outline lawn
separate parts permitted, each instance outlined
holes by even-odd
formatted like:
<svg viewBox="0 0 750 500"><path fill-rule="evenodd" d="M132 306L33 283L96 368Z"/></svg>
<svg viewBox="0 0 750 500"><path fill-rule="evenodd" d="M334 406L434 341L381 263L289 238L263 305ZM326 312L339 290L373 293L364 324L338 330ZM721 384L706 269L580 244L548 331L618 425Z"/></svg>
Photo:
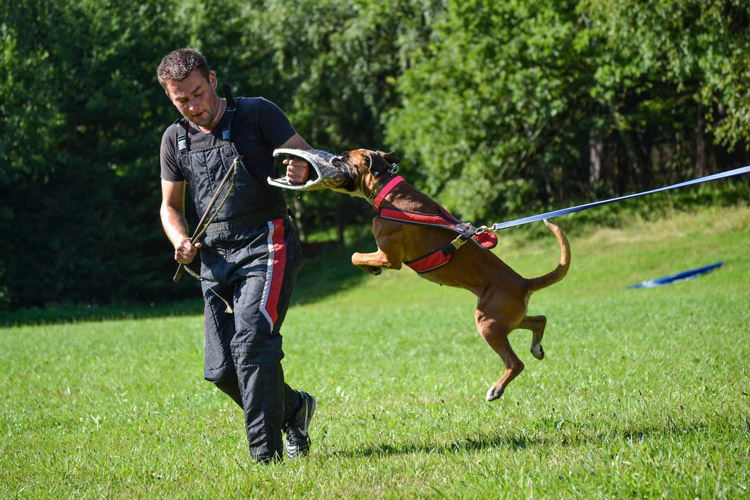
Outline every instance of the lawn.
<svg viewBox="0 0 750 500"><path fill-rule="evenodd" d="M311 430L313 449L307 459L262 467L250 463L240 410L202 378L202 318L199 305L191 315L0 328L0 498L408 498L747 498L750 485L750 251L750 207L735 207L674 214L658 221L634 220L620 229L593 229L571 240L573 262L566 280L532 296L529 312L548 316L544 360L536 361L529 352L530 332L515 331L510 340L527 367L497 402L485 403L483 395L502 371L502 363L473 329L474 296L467 292L433 285L406 270L372 277L349 270L348 258L320 259L301 275L299 292L306 296L291 309L284 328L286 381L317 396L318 408ZM526 242L511 230L501 233L497 253L526 277L542 274L554 268L560 254L553 236ZM628 285L724 260L724 267L697 279L660 288L629 290ZM563 229L576 226L575 214L556 220Z"/></svg>

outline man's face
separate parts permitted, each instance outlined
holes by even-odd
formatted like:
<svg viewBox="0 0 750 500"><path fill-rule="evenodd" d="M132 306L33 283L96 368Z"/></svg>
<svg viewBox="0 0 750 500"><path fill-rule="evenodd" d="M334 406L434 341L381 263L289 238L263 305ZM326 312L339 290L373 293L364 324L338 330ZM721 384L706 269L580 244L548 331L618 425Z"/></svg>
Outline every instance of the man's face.
<svg viewBox="0 0 750 500"><path fill-rule="evenodd" d="M184 79L180 81L167 81L166 94L183 116L200 127L208 128L216 120L220 107L220 100L215 92L217 81L214 73L210 72L208 81L198 70L194 70Z"/></svg>

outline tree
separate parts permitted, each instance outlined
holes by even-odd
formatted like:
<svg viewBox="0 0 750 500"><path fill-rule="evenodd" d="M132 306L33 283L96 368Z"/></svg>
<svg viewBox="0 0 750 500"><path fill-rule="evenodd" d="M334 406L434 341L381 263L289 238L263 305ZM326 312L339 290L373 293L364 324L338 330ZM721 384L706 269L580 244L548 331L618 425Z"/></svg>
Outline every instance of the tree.
<svg viewBox="0 0 750 500"><path fill-rule="evenodd" d="M4 17L0 30L4 40L2 64L4 79L1 85L4 145L0 151L0 196L3 200L2 232L11 236L0 241L4 277L11 306L43 305L50 302L106 302L114 298L154 298L153 287L147 286L164 266L148 267L154 248L163 248L157 227L150 216L157 208L158 181L155 152L165 113L162 95L155 91L154 69L165 47L175 44L167 28L170 16L164 1L85 1L67 2L40 0L15 4Z"/></svg>
<svg viewBox="0 0 750 500"><path fill-rule="evenodd" d="M660 149L666 164L660 173L670 176L704 172L708 167L708 157L738 149L747 150L750 131L750 92L746 84L749 77L747 46L750 41L750 6L745 2L730 0L703 2L696 0L674 0L666 2L647 2L627 1L614 3L595 0L585 4L581 11L591 22L590 40L597 44L594 57L597 69L592 96L612 111L612 122L621 134L629 134L646 154L653 149ZM710 149L711 142L720 147Z"/></svg>
<svg viewBox="0 0 750 500"><path fill-rule="evenodd" d="M569 199L627 192L677 180L726 162L730 164L747 159L748 110L747 69L750 8L740 1L608 2L603 0L551 2L469 0L449 3L445 14L435 26L431 41L418 55L418 61L397 82L402 105L389 113L387 140L405 152L404 156L421 168L422 186L466 218L484 218L537 210Z"/></svg>
<svg viewBox="0 0 750 500"><path fill-rule="evenodd" d="M585 127L581 125L588 111L581 103L591 83L585 60L586 47L574 44L576 33L585 28L579 19L573 2L497 2L475 0L466 2L451 2L446 15L437 25L430 44L420 53L418 61L398 82L404 106L392 113L388 123L388 139L404 150L411 162L420 166L424 188L467 218L486 217L539 206L539 201L549 200L577 181L576 176L564 177L562 167L579 162L581 153L576 146L584 140Z"/></svg>

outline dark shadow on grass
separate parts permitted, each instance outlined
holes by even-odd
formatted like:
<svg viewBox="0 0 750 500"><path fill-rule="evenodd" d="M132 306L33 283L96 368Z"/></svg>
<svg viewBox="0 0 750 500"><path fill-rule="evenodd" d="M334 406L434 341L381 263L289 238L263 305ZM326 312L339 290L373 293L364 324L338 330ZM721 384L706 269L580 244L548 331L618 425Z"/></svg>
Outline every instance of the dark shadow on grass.
<svg viewBox="0 0 750 500"><path fill-rule="evenodd" d="M528 435L516 430L492 436L484 435L471 436L452 443L437 445L421 443L384 443L369 447L353 450L334 451L331 455L355 458L418 454L449 454L478 451L486 449L504 449L514 452L536 447L569 447L585 445L597 446L615 441L644 443L655 437L674 437L681 436L687 439L692 439L705 433L709 425L701 423L676 422L669 418L663 426L651 426L628 428L606 432L599 432L585 425L570 437L569 423L567 429L547 428L546 419L542 419L533 424L534 431ZM726 432L747 432L743 425L731 425L726 421Z"/></svg>
<svg viewBox="0 0 750 500"><path fill-rule="evenodd" d="M139 304L81 305L64 304L43 308L26 309L13 312L0 312L0 327L43 325L65 323L76 323L96 321L109 321L181 316L202 314L203 310L202 298L184 300L163 304Z"/></svg>
<svg viewBox="0 0 750 500"><path fill-rule="evenodd" d="M292 305L299 305L312 303L358 285L369 275L351 263L351 254L358 251L366 252L375 251L377 247L371 234L365 238L361 238L354 242L339 248L331 249L324 254L313 258L307 258L298 274L296 286L292 299Z"/></svg>
<svg viewBox="0 0 750 500"><path fill-rule="evenodd" d="M198 315L203 314L203 304L199 285L185 274L182 282L173 286L191 287L195 298L167 302L141 303L140 302L102 305L90 304L68 304L52 305L45 308L31 308L12 312L0 311L0 327L121 320ZM333 249L313 258L307 258L298 274L297 283L292 299L292 305L313 303L328 296L358 285L368 275L351 264L351 254L356 251L374 251L376 247L372 234L362 231L362 236L343 247ZM164 277L171 280L171 276Z"/></svg>
<svg viewBox="0 0 750 500"><path fill-rule="evenodd" d="M449 454L468 451L476 451L491 448L504 448L519 451L538 444L539 438L531 438L519 434L515 435L488 437L475 437L448 444L440 445L409 443L399 444L383 443L373 447L354 450L348 450L333 452L332 456L343 456L353 458L416 454Z"/></svg>

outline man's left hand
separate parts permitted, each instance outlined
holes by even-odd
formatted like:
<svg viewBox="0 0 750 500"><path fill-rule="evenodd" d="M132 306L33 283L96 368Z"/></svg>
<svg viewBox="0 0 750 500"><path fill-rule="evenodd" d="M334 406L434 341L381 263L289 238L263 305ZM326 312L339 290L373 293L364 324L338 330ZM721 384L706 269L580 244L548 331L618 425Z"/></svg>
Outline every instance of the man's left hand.
<svg viewBox="0 0 750 500"><path fill-rule="evenodd" d="M287 181L291 184L302 184L306 182L309 174L309 163L299 158L293 158L289 157L282 161L287 166L286 175Z"/></svg>

